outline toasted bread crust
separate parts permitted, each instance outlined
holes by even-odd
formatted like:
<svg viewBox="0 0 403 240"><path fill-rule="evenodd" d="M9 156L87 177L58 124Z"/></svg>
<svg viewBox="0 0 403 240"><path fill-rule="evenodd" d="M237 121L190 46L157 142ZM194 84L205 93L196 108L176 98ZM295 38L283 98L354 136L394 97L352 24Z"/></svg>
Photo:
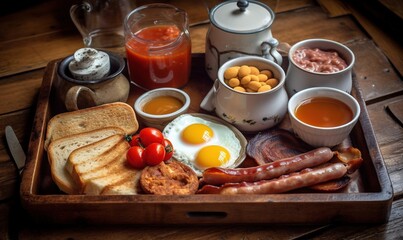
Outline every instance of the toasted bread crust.
<svg viewBox="0 0 403 240"><path fill-rule="evenodd" d="M52 179L61 190L66 193L70 194L74 194L78 193L78 188L70 174L65 167L69 156L73 151L79 148L103 139L110 136L117 134L122 136L125 134L123 129L116 127L106 127L108 128L99 129L83 133L76 134L59 139L54 141L50 143L47 154L51 170Z"/></svg>
<svg viewBox="0 0 403 240"><path fill-rule="evenodd" d="M127 150L126 145L122 136L117 136L115 135L78 149L72 152L69 157L66 167L77 185L81 194L84 189L86 183L88 179L100 177L104 176L105 173L107 173L107 167L113 166L112 162Z"/></svg>
<svg viewBox="0 0 403 240"><path fill-rule="evenodd" d="M112 126L123 128L126 134L134 134L138 129L139 125L133 108L128 104L120 102L115 102L75 111L62 113L55 116L48 122L45 143L45 150L47 150L50 143L55 140L71 135Z"/></svg>
<svg viewBox="0 0 403 240"><path fill-rule="evenodd" d="M133 195L136 194L141 193L142 191L139 181L141 175L141 171L137 170L137 171L133 169L134 172L131 174L126 178L121 180L121 181L111 184L110 184L103 189L100 194L103 195L116 195L124 193L128 195L129 194Z"/></svg>

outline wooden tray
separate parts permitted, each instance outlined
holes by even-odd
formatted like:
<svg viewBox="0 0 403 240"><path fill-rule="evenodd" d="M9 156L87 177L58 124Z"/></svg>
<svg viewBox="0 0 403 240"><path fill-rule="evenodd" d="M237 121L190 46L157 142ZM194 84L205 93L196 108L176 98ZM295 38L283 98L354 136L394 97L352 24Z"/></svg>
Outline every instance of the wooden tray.
<svg viewBox="0 0 403 240"><path fill-rule="evenodd" d="M338 222L361 223L379 223L388 221L391 209L393 193L392 186L384 162L380 153L361 93L355 80L352 94L358 99L362 110L360 119L350 136L353 145L361 150L364 159L364 163L346 192L338 193L298 193L226 196L218 195L164 196L146 195L125 195L103 196L66 195L58 191L50 176L48 160L43 147L47 123L50 117L62 110L55 101L53 87L57 80L57 67L60 60L54 60L48 64L42 83L27 156L27 165L22 178L21 189L21 196L23 205L34 221L42 223L80 223L103 224L218 224L241 223L271 223L304 224ZM204 72L204 54L193 55L191 81L184 89L191 97L191 104L189 112L203 112L199 108L199 104L212 86L212 82ZM134 101L143 91L132 86L128 103L133 105Z"/></svg>

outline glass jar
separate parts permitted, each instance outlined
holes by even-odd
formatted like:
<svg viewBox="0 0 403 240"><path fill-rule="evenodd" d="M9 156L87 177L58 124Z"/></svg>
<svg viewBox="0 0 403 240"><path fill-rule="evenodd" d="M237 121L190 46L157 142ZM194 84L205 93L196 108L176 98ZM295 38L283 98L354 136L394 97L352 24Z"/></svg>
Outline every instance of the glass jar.
<svg viewBox="0 0 403 240"><path fill-rule="evenodd" d="M188 20L186 12L171 5L167 4L149 4L135 9L125 18L125 43L128 67L130 79L138 86L145 89L152 89L164 87L169 87L180 88L186 85L189 80L191 65L191 44L190 35L188 29Z"/></svg>

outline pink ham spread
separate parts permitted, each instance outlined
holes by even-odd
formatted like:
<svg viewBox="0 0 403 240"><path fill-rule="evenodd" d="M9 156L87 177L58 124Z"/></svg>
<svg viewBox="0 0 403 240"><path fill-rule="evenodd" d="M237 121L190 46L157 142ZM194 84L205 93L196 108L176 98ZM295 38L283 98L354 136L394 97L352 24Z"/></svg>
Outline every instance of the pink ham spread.
<svg viewBox="0 0 403 240"><path fill-rule="evenodd" d="M309 48L300 48L295 51L292 57L295 63L300 67L308 71L322 73L334 73L340 71L344 69L348 66L346 62L339 56L338 52L334 51L326 51L316 48L311 49Z"/></svg>

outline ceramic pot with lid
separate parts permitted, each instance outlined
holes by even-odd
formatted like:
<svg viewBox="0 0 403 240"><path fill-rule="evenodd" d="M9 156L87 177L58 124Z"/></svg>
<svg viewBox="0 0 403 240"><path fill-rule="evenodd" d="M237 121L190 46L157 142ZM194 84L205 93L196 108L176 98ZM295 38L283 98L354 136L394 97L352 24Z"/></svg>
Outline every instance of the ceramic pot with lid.
<svg viewBox="0 0 403 240"><path fill-rule="evenodd" d="M242 1L230 0L222 3L214 7L210 12L209 17L211 23L206 37L205 62L206 71L212 80L216 80L218 69L228 60L242 56L260 56L273 61L281 66L282 58L276 49L278 42L272 35L271 30L271 26L274 20L275 15L271 8L263 3L256 1Z"/></svg>
<svg viewBox="0 0 403 240"><path fill-rule="evenodd" d="M209 92L201 102L200 108L207 111L214 111L217 116L231 124L244 133L255 133L272 127L280 123L283 119L287 111L288 96L284 87L285 81L285 74L283 69L277 64L265 58L254 56L244 56L225 62L218 71L218 76ZM253 66L262 70L269 70L273 73L273 77L278 80L278 85L268 91L260 92L241 92L234 89L225 83L224 72L229 68L235 66L243 66L241 65Z"/></svg>

